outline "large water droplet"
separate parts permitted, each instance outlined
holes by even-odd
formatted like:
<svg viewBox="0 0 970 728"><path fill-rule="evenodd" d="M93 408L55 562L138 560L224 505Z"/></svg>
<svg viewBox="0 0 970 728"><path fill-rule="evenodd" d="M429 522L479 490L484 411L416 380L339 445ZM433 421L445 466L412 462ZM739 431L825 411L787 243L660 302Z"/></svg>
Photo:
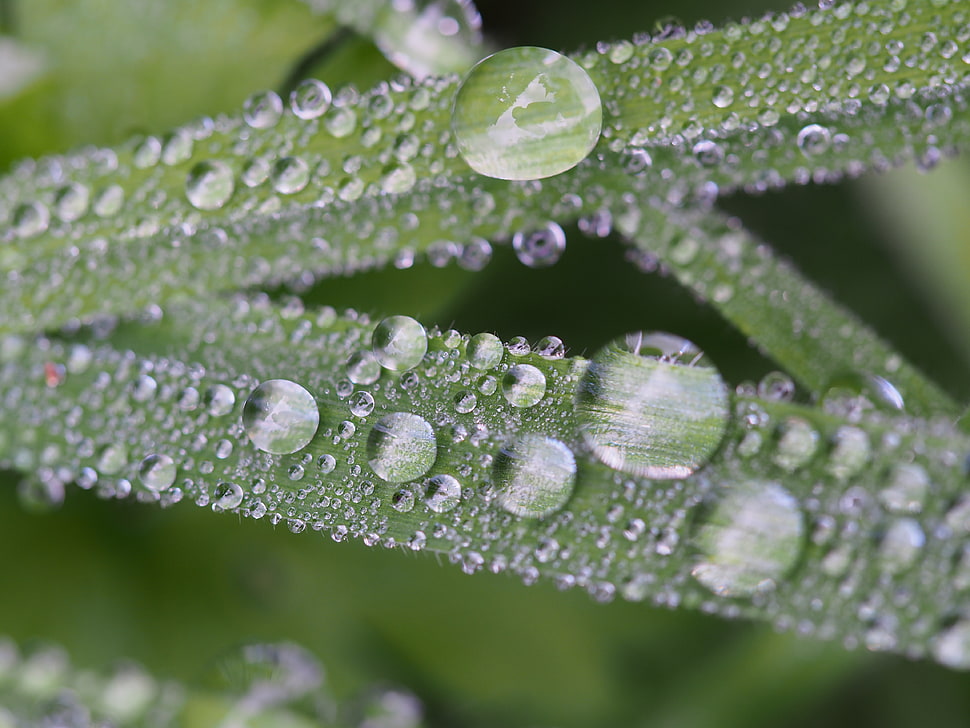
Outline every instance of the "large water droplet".
<svg viewBox="0 0 970 728"><path fill-rule="evenodd" d="M703 585L719 596L746 596L774 589L779 581L793 568L804 548L804 521L798 502L791 494L777 483L753 481L733 486L715 506L697 531L696 542L703 556L691 573Z"/></svg>
<svg viewBox="0 0 970 728"><path fill-rule="evenodd" d="M234 189L234 181L232 169L224 162L213 160L198 162L189 172L186 179L186 195L190 203L195 207L201 210L215 210L221 208L230 198Z"/></svg>
<svg viewBox="0 0 970 728"><path fill-rule="evenodd" d="M558 174L574 167L588 155L599 139L602 122L602 109L598 91L586 72L573 61L554 51L535 47L519 47L501 51L481 61L468 73L457 92L452 117L452 129L461 154L472 169L486 176L510 180L538 179Z"/></svg>
<svg viewBox="0 0 970 728"><path fill-rule="evenodd" d="M139 470L139 478L144 485L151 490L158 492L166 490L174 483L177 473L177 468L172 458L166 455L153 454L146 457L141 463Z"/></svg>
<svg viewBox="0 0 970 728"><path fill-rule="evenodd" d="M329 109L332 99L331 89L322 81L315 79L305 79L294 88L289 97L292 111L300 119L308 120L320 117Z"/></svg>
<svg viewBox="0 0 970 728"><path fill-rule="evenodd" d="M498 337L489 333L481 333L474 336L469 340L466 351L470 366L480 370L487 370L495 367L500 363L504 354L504 347Z"/></svg>
<svg viewBox="0 0 970 728"><path fill-rule="evenodd" d="M724 437L729 413L728 391L718 371L692 342L670 334L638 332L611 342L593 356L579 389L579 406L580 427L584 438L598 459L614 469L651 478L685 478L708 461Z"/></svg>
<svg viewBox="0 0 970 728"><path fill-rule="evenodd" d="M530 233L518 232L514 234L512 241L513 248L518 259L527 266L533 268L542 268L552 266L561 258L566 246L566 238L563 230L557 223L549 223L543 229Z"/></svg>
<svg viewBox="0 0 970 728"><path fill-rule="evenodd" d="M437 513L443 513L451 511L459 504L461 496L461 484L456 478L448 474L441 474L433 477L429 480L426 489L425 502L431 510Z"/></svg>
<svg viewBox="0 0 970 728"><path fill-rule="evenodd" d="M575 458L571 450L563 442L535 433L525 433L516 437L502 448L495 459L494 474L497 491L497 502L502 508L518 516L540 518L560 510L568 501L573 492L577 471Z"/></svg>
<svg viewBox="0 0 970 728"><path fill-rule="evenodd" d="M381 321L374 330L372 341L374 354L381 366L389 370L402 371L413 368L420 364L427 350L428 344L426 330L417 320L407 316L399 315L389 317Z"/></svg>
<svg viewBox="0 0 970 728"><path fill-rule="evenodd" d="M425 474L433 465L437 456L437 443L434 431L430 424L420 416L409 413L396 412L386 415L377 422L370 434L367 445L368 460L372 469L379 477L388 482L397 483L413 480Z"/></svg>
<svg viewBox="0 0 970 728"><path fill-rule="evenodd" d="M299 451L311 441L317 430L320 420L318 407L312 395L297 383L282 379L275 379L264 382L254 389L244 405L242 419L247 435L258 449L275 454L286 454Z"/></svg>
<svg viewBox="0 0 970 728"><path fill-rule="evenodd" d="M514 407L530 407L538 403L545 396L546 386L546 380L544 374L537 367L527 364L519 364L510 368L502 380L503 393L507 401Z"/></svg>

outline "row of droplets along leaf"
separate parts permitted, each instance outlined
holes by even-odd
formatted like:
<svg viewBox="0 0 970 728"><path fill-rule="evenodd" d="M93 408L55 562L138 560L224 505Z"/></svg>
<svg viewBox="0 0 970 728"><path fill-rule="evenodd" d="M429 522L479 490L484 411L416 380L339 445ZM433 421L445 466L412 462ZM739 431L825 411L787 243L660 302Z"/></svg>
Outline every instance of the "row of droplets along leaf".
<svg viewBox="0 0 970 728"><path fill-rule="evenodd" d="M942 3L929 18L921 8L872 9L861 5L846 17L842 7L795 14L780 32L767 19L712 33L705 27L654 42L603 47L573 61L541 49L514 49L494 55L468 73L462 91L494 76L515 79L519 93L489 110L499 131L502 117L533 152L521 155L522 145L492 145L499 158L483 170L496 176L541 177L579 162L572 170L544 180L530 179L510 183L470 174L459 150L472 162L488 134L461 121L463 109L488 108L488 99L462 93L454 79L430 79L418 86L401 79L363 94L348 86L331 95L322 82L308 81L294 92L290 111L272 91L254 95L241 116L201 120L162 139L151 137L120 151L101 149L24 164L0 182L0 216L8 220L0 261L8 276L0 308L7 330L64 324L70 318L165 301L207 291L340 272L412 260L416 253L464 250L476 240L507 238L520 231L622 205L623 195L656 196L673 206L714 199L721 190L741 186L760 190L784 181L822 180L960 146L967 138L961 55L949 52L966 41L966 12L956 3ZM823 41L806 57L808 30L886 13L883 46L923 49L911 73L913 95L870 103L833 93L833 83L825 83L798 108L782 105L776 125L746 120L746 106L724 122L722 132L651 134L645 131L670 104L665 94L652 100L656 108L627 97L650 88L658 95L689 87L692 100L709 79L691 66L695 55L705 69L709 58L746 52L752 58L769 55L761 35L802 38L792 59L771 45L794 68L798 59L838 74L842 67L824 54ZM593 154L580 162L599 131L599 114L583 115L593 97L604 99L602 139ZM767 86L775 77L755 75L742 63L725 76ZM677 48L679 61L652 67L640 57ZM105 276L128 268L142 260L134 274L107 286ZM927 24L933 24L938 43L921 42ZM763 98L759 89L737 92L738 99ZM524 160L533 168L509 172L501 168ZM558 108L570 110L565 126L554 123Z"/></svg>
<svg viewBox="0 0 970 728"><path fill-rule="evenodd" d="M178 328L152 333L152 327L123 326L112 337L133 347L128 354L99 343L4 341L4 407L24 414L17 427L5 427L2 462L33 474L25 489L48 493L72 479L106 497L129 495L166 504L181 500L287 525L292 531L325 530L337 541L353 535L369 544L441 551L466 571L510 571L529 583L544 575L561 586L586 588L597 600L623 598L770 620L780 628L913 655L931 653L947 664L967 668L970 508L962 495L968 442L946 422L914 419L870 407L873 389L838 394L825 409L786 402L788 386L776 376L758 394L742 387L732 408L721 379L689 342L673 337L627 336L587 360L562 358L562 344L550 338L534 349L524 341L423 330L414 320L396 316L375 326L359 314L305 313L293 306L280 312L259 301L238 302L233 313L208 309L173 311L202 325L178 343ZM662 423L671 442L655 439L648 426ZM315 433L306 441L314 413L321 417ZM347 377L335 382L329 370L342 369ZM168 355L149 352L164 340ZM542 394L533 370L546 382Z"/></svg>
<svg viewBox="0 0 970 728"><path fill-rule="evenodd" d="M218 720L220 725L247 725L254 721L291 724L297 715L304 725L334 724L364 728L391 726L398 728L420 728L424 723L424 706L414 694L401 688L374 685L355 698L337 700L329 686L323 664L306 649L291 643L249 643L221 657L200 685L187 685L156 678L135 662L125 661L110 670L99 672L74 667L64 649L47 643L22 652L12 640L0 636L0 726L58 726L62 728L166 728L195 724L193 717L203 704L208 721Z"/></svg>

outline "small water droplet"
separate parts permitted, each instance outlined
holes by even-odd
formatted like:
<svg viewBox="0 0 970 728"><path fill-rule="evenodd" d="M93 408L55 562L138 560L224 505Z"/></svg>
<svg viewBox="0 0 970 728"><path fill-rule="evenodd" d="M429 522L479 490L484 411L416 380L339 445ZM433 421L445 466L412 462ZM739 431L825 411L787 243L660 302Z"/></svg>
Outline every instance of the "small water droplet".
<svg viewBox="0 0 970 728"><path fill-rule="evenodd" d="M120 185L114 184L108 186L99 193L95 199L92 208L95 214L102 218L108 218L113 217L119 213L124 203L125 194L123 189Z"/></svg>
<svg viewBox="0 0 970 728"><path fill-rule="evenodd" d="M409 413L397 412L386 415L376 423L369 436L367 446L368 461L372 469L379 477L388 482L397 483L413 480L425 474L433 465L437 457L437 443L434 431L430 424L420 416Z"/></svg>
<svg viewBox="0 0 970 728"><path fill-rule="evenodd" d="M502 382L503 393L506 399L512 406L522 408L534 406L544 397L546 389L546 379L543 373L537 367L527 364L518 364L511 367L504 376Z"/></svg>
<svg viewBox="0 0 970 728"><path fill-rule="evenodd" d="M158 492L165 491L174 483L177 473L177 467L172 458L166 455L152 454L142 460L139 469L139 477L143 485L153 491Z"/></svg>
<svg viewBox="0 0 970 728"><path fill-rule="evenodd" d="M921 512L922 508L930 487L929 476L921 465L905 463L894 466L890 472L885 485L879 492L879 500L888 511L899 514L909 513L914 514Z"/></svg>
<svg viewBox="0 0 970 728"><path fill-rule="evenodd" d="M452 116L452 128L460 153L472 169L486 176L510 180L538 179L558 174L574 167L590 153L599 138L602 124L602 109L598 91L586 72L573 61L556 52L536 47L518 47L500 51L479 62L464 78L456 95Z"/></svg>
<svg viewBox="0 0 970 728"><path fill-rule="evenodd" d="M568 501L573 493L577 471L575 458L571 450L563 442L535 433L525 433L517 436L501 449L494 462L494 472L498 504L504 509L515 515L532 518L541 518L560 510Z"/></svg>
<svg viewBox="0 0 970 728"><path fill-rule="evenodd" d="M230 482L223 482L218 484L215 493L215 498L211 505L212 510L216 512L220 512L236 508L241 504L245 494L243 490L238 484Z"/></svg>
<svg viewBox="0 0 970 728"><path fill-rule="evenodd" d="M559 337L553 336L545 336L536 344L535 353L544 358L553 360L563 358L565 354L565 345Z"/></svg>
<svg viewBox="0 0 970 728"><path fill-rule="evenodd" d="M954 669L965 670L970 670L970 619L961 619L941 633L933 643L932 651L934 658L942 664Z"/></svg>
<svg viewBox="0 0 970 728"><path fill-rule="evenodd" d="M404 371L419 366L427 350L428 344L426 331L420 323L411 317L399 315L386 318L379 323L373 333L373 349L374 355L382 367L395 371Z"/></svg>
<svg viewBox="0 0 970 728"><path fill-rule="evenodd" d="M188 200L196 208L207 211L219 209L225 205L232 195L234 188L233 172L227 164L216 160L198 162L187 175L185 187Z"/></svg>
<svg viewBox="0 0 970 728"><path fill-rule="evenodd" d="M724 437L729 414L728 391L718 371L692 342L670 334L637 332L613 341L594 355L580 385L578 409L582 435L597 458L609 467L632 474L655 478L685 478L708 461Z"/></svg>
<svg viewBox="0 0 970 728"><path fill-rule="evenodd" d="M504 347L498 337L490 333L481 333L471 337L466 349L469 364L476 369L485 370L492 369L500 363L504 354Z"/></svg>
<svg viewBox="0 0 970 728"><path fill-rule="evenodd" d="M808 463L814 456L818 449L819 441L819 434L806 420L796 417L789 417L778 427L778 438L775 451L772 458L777 465L788 472L794 472Z"/></svg>
<svg viewBox="0 0 970 728"><path fill-rule="evenodd" d="M312 394L297 383L282 379L274 379L262 383L253 390L243 408L242 421L248 437L258 449L275 454L285 454L297 452L306 446L313 438L319 426L319 411Z"/></svg>
<svg viewBox="0 0 970 728"><path fill-rule="evenodd" d="M128 460L128 452L126 447L122 444L111 444L104 447L99 457L97 468L100 472L107 475L111 475L119 473L127 464Z"/></svg>
<svg viewBox="0 0 970 728"><path fill-rule="evenodd" d="M271 173L271 182L275 190L282 194L294 194L304 189L310 180L310 171L306 162L300 157L287 156L280 159L273 165Z"/></svg>
<svg viewBox="0 0 970 728"><path fill-rule="evenodd" d="M798 501L778 483L754 481L737 484L727 491L702 523L696 535L696 543L703 556L691 573L703 585L719 596L731 597L748 596L776 588L777 582L791 571L803 551L805 536L804 521Z"/></svg>
<svg viewBox="0 0 970 728"><path fill-rule="evenodd" d="M541 230L530 233L518 232L514 234L512 241L513 248L518 259L525 265L532 268L544 268L554 265L563 255L566 245L565 233L559 225L554 223L549 223Z"/></svg>
<svg viewBox="0 0 970 728"><path fill-rule="evenodd" d="M318 79L305 79L294 88L289 97L290 106L294 114L300 119L309 120L320 117L329 109L332 99L332 94L328 85Z"/></svg>
<svg viewBox="0 0 970 728"><path fill-rule="evenodd" d="M347 363L347 376L353 384L371 385L379 379L382 367L372 352L368 351L358 352L351 356Z"/></svg>
<svg viewBox="0 0 970 728"><path fill-rule="evenodd" d="M831 142L831 133L829 129L823 126L816 124L810 124L800 130L796 138L796 143L798 147L806 157L811 157L824 153L829 149Z"/></svg>
<svg viewBox="0 0 970 728"><path fill-rule="evenodd" d="M473 392L465 390L459 393L454 397L455 409L456 411L462 414L466 414L472 412L477 405L477 397Z"/></svg>
<svg viewBox="0 0 970 728"><path fill-rule="evenodd" d="M879 562L884 571L893 575L903 572L914 564L925 542L925 535L917 521L910 518L899 518L892 522L883 536L879 546Z"/></svg>
<svg viewBox="0 0 970 728"><path fill-rule="evenodd" d="M793 381L787 374L778 371L768 372L759 382L757 388L758 396L762 398L773 401L791 401L795 392L795 385Z"/></svg>
<svg viewBox="0 0 970 728"><path fill-rule="evenodd" d="M37 202L30 202L19 205L13 214L12 225L14 231L20 238L29 238L39 235L48 229L50 218L49 210L44 204Z"/></svg>
<svg viewBox="0 0 970 728"><path fill-rule="evenodd" d="M88 208L90 197L88 188L80 184L74 183L61 188L56 195L54 205L55 214L64 222L72 222L84 215Z"/></svg>
<svg viewBox="0 0 970 728"><path fill-rule="evenodd" d="M868 435L861 429L847 425L839 428L834 435L832 441L832 448L827 466L827 471L839 480L844 481L859 474L868 465L871 455L871 445Z"/></svg>
<svg viewBox="0 0 970 728"><path fill-rule="evenodd" d="M461 497L461 483L454 477L447 474L441 474L430 478L427 484L425 494L425 502L431 510L437 513L445 513L451 511L459 504Z"/></svg>
<svg viewBox="0 0 970 728"><path fill-rule="evenodd" d="M374 398L369 392L363 391L358 391L350 398L349 407L352 414L358 417L366 417L374 410L375 404Z"/></svg>
<svg viewBox="0 0 970 728"><path fill-rule="evenodd" d="M234 392L227 386L223 384L216 384L207 388L203 400L204 405L208 413L213 416L223 416L231 413L235 405L236 398Z"/></svg>
<svg viewBox="0 0 970 728"><path fill-rule="evenodd" d="M715 106L719 108L726 108L732 104L734 100L734 91L730 86L721 85L714 88L712 96L712 101Z"/></svg>
<svg viewBox="0 0 970 728"><path fill-rule="evenodd" d="M283 111L283 104L279 95L270 90L253 94L244 102L243 111L244 120L251 127L259 129L269 128L275 126L281 118Z"/></svg>

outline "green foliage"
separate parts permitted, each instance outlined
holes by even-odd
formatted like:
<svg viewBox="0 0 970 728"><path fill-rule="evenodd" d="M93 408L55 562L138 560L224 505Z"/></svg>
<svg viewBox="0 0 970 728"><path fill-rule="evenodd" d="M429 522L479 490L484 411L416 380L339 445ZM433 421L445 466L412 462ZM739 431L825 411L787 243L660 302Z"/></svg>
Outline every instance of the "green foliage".
<svg viewBox="0 0 970 728"><path fill-rule="evenodd" d="M954 424L966 393L945 364L921 356L892 318L851 314L723 208L792 183L839 182L910 159L927 169L969 139L970 14L959 1L862 3L780 13L749 22L685 31L669 28L571 55L591 76L603 102L603 134L590 156L562 175L511 183L470 172L452 137L451 112L461 69L483 53L472 9L456 38L438 35L420 12L372 3L306 3L273 3L229 1L202 11L167 7L148 45L135 42L139 3L91 19L31 3L19 18L17 49L40 49L45 76L23 75L0 107L11 154L41 154L85 141L111 145L17 163L0 182L0 334L0 464L20 473L19 499L37 510L60 504L72 481L103 499L195 505L394 550L435 552L468 573L490 572L587 591L598 603L625 600L760 620L802 635L970 668L970 509L963 493L968 439ZM622 721L643 713L629 682L595 676L589 648L563 648L563 665L585 663L567 677L592 695L589 705L563 710L550 659L527 660L538 697L453 653L450 629L488 653L472 622L437 615L454 586L429 586L405 621L367 595L338 597L354 620L372 611L379 638L348 637L333 682L342 697L389 674L428 694L432 724ZM173 628L186 645L198 634L217 651L253 629L238 609L263 602L276 625L258 630L260 640L290 638L329 654L336 629L312 637L313 601L332 598L327 585L303 590L310 603L280 608L279 568L315 582L319 547L276 545L289 538L246 529L227 543L251 555L257 541L288 554L241 568L242 588L210 592L231 606L232 624L211 628L187 595L170 622L118 607L125 594L106 581L112 619L138 632L149 665L163 673L159 636ZM599 623L610 609L624 628L598 628L604 666L633 629L647 632L637 661L684 651L684 640L663 642L663 619L643 605L582 606L542 591L532 620L555 640L560 608ZM764 657L777 643L758 634L738 650L736 688L788 674L809 693L830 691L857 658L800 643L805 665ZM513 238L518 258L537 267L558 259L561 227L575 225L589 237L618 239L639 271L666 273L738 330L770 364L668 280L612 263L620 248L607 240L571 245L563 261L549 272L516 270L501 243ZM362 579L425 567L344 547L326 552ZM251 95L242 111L229 111L243 96L314 65L333 89L297 85L291 111L273 94ZM155 528L186 518L212 548L226 519L192 515L182 506L148 518ZM63 40L89 24L116 30L111 44L79 53ZM661 720L702 725L715 721L679 700L651 712ZM509 661L531 608L521 601L520 617L494 623ZM202 725L224 710L218 691L177 708ZM709 360L683 339L640 337L601 347L622 333L649 328L673 330L705 345ZM823 264L826 285L858 287L861 275ZM200 543L179 551L178 579L208 554ZM121 63L129 95L93 82ZM77 521L118 517L72 493L67 505L91 511ZM508 714L484 702L490 681L517 706ZM160 548L138 532L121 531L116 548ZM365 719L316 704L306 715L353 722ZM368 37L394 62L424 79L394 78ZM548 311L574 356L553 336L536 341ZM963 307L956 262L946 271L953 307ZM99 642L92 633L59 633L72 650ZM259 76L226 65L236 43ZM216 25L227 34L193 45L187 36ZM711 697L712 715L733 710L734 694ZM21 548L29 538L9 516L9 543ZM417 654L425 654L428 674L407 680ZM68 538L57 516L46 516L52 539ZM377 599L403 600L398 577ZM252 394L258 383L280 378L290 384ZM906 362L913 353L945 387ZM280 416L307 429L302 437L278 424ZM557 629L575 639L580 627L566 620ZM506 587L485 579L485 599ZM496 329L505 343L472 335ZM633 307L601 305L627 295ZM863 318L896 341L888 345Z"/></svg>

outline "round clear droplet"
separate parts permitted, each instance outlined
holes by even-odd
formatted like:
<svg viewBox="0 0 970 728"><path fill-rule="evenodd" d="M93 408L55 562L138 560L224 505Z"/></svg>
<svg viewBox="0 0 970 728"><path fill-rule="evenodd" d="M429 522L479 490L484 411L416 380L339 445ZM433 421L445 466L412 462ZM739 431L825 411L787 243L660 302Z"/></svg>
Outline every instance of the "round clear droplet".
<svg viewBox="0 0 970 728"><path fill-rule="evenodd" d="M420 323L411 317L398 315L389 317L380 322L375 329L372 338L374 355L382 367L395 371L404 371L418 366L427 352L428 342L426 331Z"/></svg>
<svg viewBox="0 0 970 728"><path fill-rule="evenodd" d="M879 500L886 509L892 513L903 514L908 513L913 514L920 513L930 488L930 479L924 468L917 464L909 463L895 465L889 472L886 484L879 492Z"/></svg>
<svg viewBox="0 0 970 728"><path fill-rule="evenodd" d="M196 208L207 211L219 209L231 198L234 188L234 181L232 169L225 163L215 160L198 162L188 173L185 186L187 199Z"/></svg>
<svg viewBox="0 0 970 728"><path fill-rule="evenodd" d="M572 168L585 159L599 139L602 123L602 108L598 91L586 72L572 60L551 50L528 46L503 50L479 62L464 79L457 93L452 114L452 130L461 155L476 172L491 177L510 180L538 179L558 174Z"/></svg>
<svg viewBox="0 0 970 728"><path fill-rule="evenodd" d="M243 108L243 118L249 126L259 129L274 127L281 118L283 111L283 104L281 98L273 91L269 90L254 94L245 101Z"/></svg>
<svg viewBox="0 0 970 728"><path fill-rule="evenodd" d="M638 332L613 341L594 355L580 385L578 409L580 429L586 442L600 462L623 472L653 478L685 478L708 461L720 444L726 432L729 413L729 393L718 371L692 342L670 334Z"/></svg>
<svg viewBox="0 0 970 728"><path fill-rule="evenodd" d="M158 492L166 490L174 483L177 473L177 467L172 458L166 455L153 454L146 457L141 463L139 470L139 478L144 486L153 491Z"/></svg>
<svg viewBox="0 0 970 728"><path fill-rule="evenodd" d="M503 378L502 383L503 393L506 399L512 406L522 408L534 406L544 397L546 389L546 379L543 373L537 367L527 364L519 364L510 368Z"/></svg>
<svg viewBox="0 0 970 728"><path fill-rule="evenodd" d="M451 511L459 504L461 497L461 484L456 478L448 474L440 474L429 479L425 492L425 502L431 510L437 513L443 513Z"/></svg>
<svg viewBox="0 0 970 728"><path fill-rule="evenodd" d="M298 118L305 120L315 119L321 116L329 109L332 99L332 94L328 84L316 79L305 79L294 88L289 97L291 109Z"/></svg>
<svg viewBox="0 0 970 728"><path fill-rule="evenodd" d="M544 268L554 265L563 255L566 245L565 233L559 225L554 223L550 223L541 230L530 233L524 233L518 232L513 235L512 244L517 258L525 265L532 268Z"/></svg>
<svg viewBox="0 0 970 728"><path fill-rule="evenodd" d="M286 454L299 451L311 441L317 430L320 420L318 407L312 395L300 385L288 380L276 379L264 382L254 389L244 405L242 417L243 425L249 438L258 449L275 454Z"/></svg>
<svg viewBox="0 0 970 728"><path fill-rule="evenodd" d="M271 174L271 182L275 190L282 194L294 194L304 189L309 182L310 172L308 165L302 158L289 156L279 159L273 166Z"/></svg>
<svg viewBox="0 0 970 728"><path fill-rule="evenodd" d="M466 348L469 364L476 369L485 370L492 369L500 363L504 354L504 346L498 337L489 333L481 333L471 337Z"/></svg>
<svg viewBox="0 0 970 728"><path fill-rule="evenodd" d="M434 431L430 424L420 416L409 413L396 412L385 416L376 423L369 436L367 446L368 461L372 469L379 477L388 482L397 483L413 480L422 476L431 468L437 458L437 443Z"/></svg>
<svg viewBox="0 0 970 728"><path fill-rule="evenodd" d="M797 562L803 550L805 538L804 520L798 501L778 483L753 481L733 485L702 522L695 536L695 541L702 555L701 560L692 570L692 576L718 596L742 597L774 589L778 581L787 575Z"/></svg>
<svg viewBox="0 0 970 728"><path fill-rule="evenodd" d="M236 398L232 389L223 384L216 384L207 388L203 398L203 402L207 412L213 416L223 416L231 413L235 405Z"/></svg>
<svg viewBox="0 0 970 728"><path fill-rule="evenodd" d="M525 433L516 437L502 448L494 461L494 475L498 504L505 510L518 516L540 518L551 514L563 508L570 498L574 490L577 470L575 458L568 446L558 440L535 433Z"/></svg>

